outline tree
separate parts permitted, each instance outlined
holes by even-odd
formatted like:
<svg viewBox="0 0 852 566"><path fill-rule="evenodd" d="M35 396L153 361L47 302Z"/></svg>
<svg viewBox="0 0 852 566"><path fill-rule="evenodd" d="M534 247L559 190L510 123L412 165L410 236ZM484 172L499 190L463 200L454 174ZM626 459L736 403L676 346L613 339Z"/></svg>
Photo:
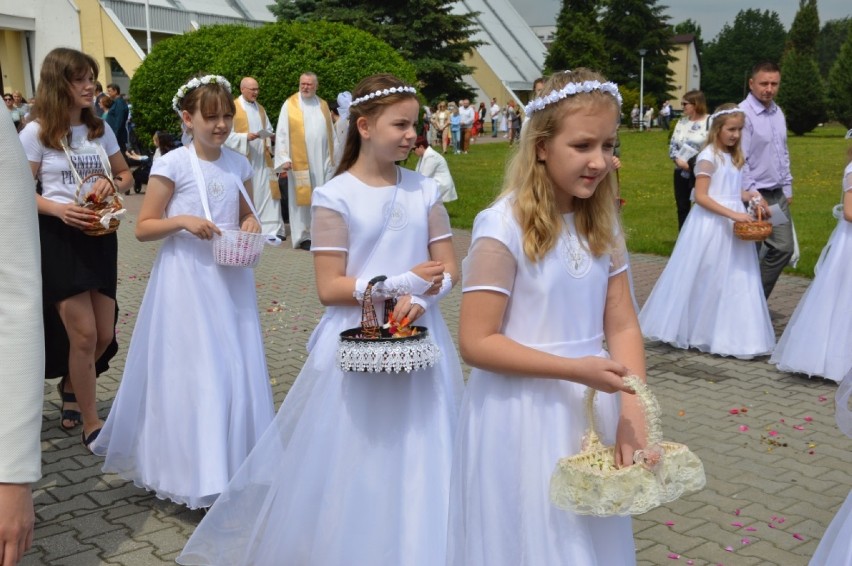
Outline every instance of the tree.
<svg viewBox="0 0 852 566"><path fill-rule="evenodd" d="M852 33L849 33L839 52L829 74L828 85L828 108L834 118L848 128L852 128L852 89Z"/></svg>
<svg viewBox="0 0 852 566"><path fill-rule="evenodd" d="M702 36L702 28L698 23L691 19L688 19L673 26L672 31L672 35L690 34L694 36L695 46L700 58L704 46L704 42Z"/></svg>
<svg viewBox="0 0 852 566"><path fill-rule="evenodd" d="M852 32L852 16L837 20L830 20L826 22L821 29L817 41L817 60L822 77L827 77L841 49L847 38Z"/></svg>
<svg viewBox="0 0 852 566"><path fill-rule="evenodd" d="M800 5L790 29L785 47L785 51L796 50L799 54L811 57L815 56L817 39L819 32L819 21L817 5L817 0L800 0Z"/></svg>
<svg viewBox="0 0 852 566"><path fill-rule="evenodd" d="M659 100L668 99L668 93L674 90L673 73L668 64L674 59L670 54L673 48L671 41L671 30L663 6L657 6L657 0L605 0L605 10L601 20L605 52L609 60L604 70L607 78L630 88L640 88L640 56L638 52L640 48L647 50L644 59L644 91Z"/></svg>
<svg viewBox="0 0 852 566"><path fill-rule="evenodd" d="M740 11L735 18L733 25L725 24L714 40L705 44L702 61L702 89L711 109L725 102L737 102L743 99L747 93L747 83L751 69L755 63L765 60L779 62L783 53L786 36L786 32L776 11L749 9Z"/></svg>
<svg viewBox="0 0 852 566"><path fill-rule="evenodd" d="M607 59L604 53L604 40L599 22L598 0L565 0L557 20L557 32L546 58L544 72L549 75L555 71L585 67L602 71L606 69Z"/></svg>
<svg viewBox="0 0 852 566"><path fill-rule="evenodd" d="M333 101L339 92L352 89L363 76L380 72L390 72L411 83L416 80L414 68L390 46L369 34L341 24L313 23L272 24L257 28L234 25L205 26L195 32L172 37L157 43L135 73L130 86L134 121L142 139L149 139L154 131L162 129L176 133L180 131L178 116L171 108L172 98L179 87L197 73L211 73L223 75L231 82L236 96L239 80L244 76L253 75L261 85L260 102L266 107L271 121L275 123L284 99L297 90L300 73L308 70L316 72L320 78L318 95Z"/></svg>
<svg viewBox="0 0 852 566"><path fill-rule="evenodd" d="M800 6L795 17L789 33L785 53L781 63L782 82L777 99L778 104L785 110L788 128L796 135L801 135L812 130L825 119L826 106L824 88L815 56L816 50L816 40L819 29L819 23L816 0L800 0Z"/></svg>
<svg viewBox="0 0 852 566"><path fill-rule="evenodd" d="M414 66L419 83L424 95L430 102L442 99L458 99L473 96L473 92L462 80L463 76L471 73L472 69L462 63L464 56L482 44L470 38L476 29L475 13L453 13L453 6L457 3L450 0L422 0L405 3L404 7L386 0L276 0L270 9L280 21L319 21L340 22L364 31L386 42L397 50L400 55Z"/></svg>

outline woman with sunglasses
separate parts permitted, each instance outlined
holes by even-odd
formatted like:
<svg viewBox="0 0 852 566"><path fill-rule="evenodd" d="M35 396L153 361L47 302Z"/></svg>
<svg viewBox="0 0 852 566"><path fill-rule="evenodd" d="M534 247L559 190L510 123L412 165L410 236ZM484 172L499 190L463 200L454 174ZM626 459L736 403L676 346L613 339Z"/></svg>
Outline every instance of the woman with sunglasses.
<svg viewBox="0 0 852 566"><path fill-rule="evenodd" d="M683 116L676 125L670 143L669 155L675 164L674 175L674 194L676 203L678 219L678 230L680 230L690 210L690 196L695 184L695 177L692 170L694 166L694 159L705 144L709 128L709 121L706 102L703 93L698 90L693 90L686 93L682 100Z"/></svg>
<svg viewBox="0 0 852 566"><path fill-rule="evenodd" d="M5 105L11 116L16 130L20 131L21 127L22 117L23 117L19 109L14 105L14 99L12 94L4 94L3 97Z"/></svg>

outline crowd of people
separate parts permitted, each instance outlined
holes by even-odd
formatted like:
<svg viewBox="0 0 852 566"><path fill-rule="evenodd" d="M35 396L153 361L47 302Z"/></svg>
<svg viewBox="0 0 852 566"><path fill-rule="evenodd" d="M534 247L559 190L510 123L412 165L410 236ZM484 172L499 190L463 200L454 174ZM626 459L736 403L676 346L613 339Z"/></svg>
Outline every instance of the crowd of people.
<svg viewBox="0 0 852 566"><path fill-rule="evenodd" d="M26 290L43 323L26 326L23 338L46 344L20 364L30 383L57 377L62 429L77 430L84 448L104 458L104 468L163 498L206 513L177 560L181 564L453 564L636 564L630 517L588 517L557 509L548 501L549 478L557 459L582 449L584 394L596 389L598 425L618 467L629 466L649 441L644 413L625 376L645 377L644 337L725 356L766 356L781 369L841 381L852 368L852 330L847 251L852 233L852 164L846 167L838 223L818 272L777 345L766 301L793 252L792 187L782 110L775 104L781 72L772 62L754 66L747 99L708 112L701 92L688 92L670 146L680 234L672 256L639 314L633 304L627 248L620 222L616 151L623 102L617 86L590 69L567 70L536 82L527 107L440 102L421 133L422 112L416 88L387 73L365 77L333 107L317 96L318 76L307 71L300 76L298 91L285 100L274 130L251 77L241 79L238 96L225 76L207 75L191 78L173 98L186 141L176 149L161 132L134 234L141 241L161 240L130 342L120 386L105 423L96 409L95 380L117 352L117 240L115 231L93 237L85 232L102 219L86 202L104 202L134 185L125 157L127 136L113 130L108 113L124 103L117 85L107 85L111 103L97 105L97 62L79 50L51 50L42 64L36 108L18 136L3 131L4 167L26 193L41 185L23 219L41 247L22 257L24 273L42 281ZM274 411L252 270L214 263L214 244L228 230L260 236L275 246L285 237L286 218L293 247L312 252L319 300L326 308L308 343L309 354L282 406ZM476 216L462 276L445 203L459 197L444 158L432 145L465 154L490 115L492 137L505 119L508 139L516 143L498 199ZM338 363L340 332L365 325L364 308L384 306L377 324L397 330L424 328L442 356L418 370L366 375ZM38 478L38 416L21 407L21 448L0 459L0 501L9 505L0 522L0 542L13 565L32 543L33 511L28 485ZM439 302L459 283L463 292L457 341L462 359L473 368L466 385L454 340L443 318ZM752 223L758 209L775 220L772 235L758 246L734 237L732 222ZM852 558L848 537L835 533L820 551ZM541 304L563 315L537 324ZM414 171L399 165L412 151L419 157ZM27 404L40 409L41 397L26 389Z"/></svg>

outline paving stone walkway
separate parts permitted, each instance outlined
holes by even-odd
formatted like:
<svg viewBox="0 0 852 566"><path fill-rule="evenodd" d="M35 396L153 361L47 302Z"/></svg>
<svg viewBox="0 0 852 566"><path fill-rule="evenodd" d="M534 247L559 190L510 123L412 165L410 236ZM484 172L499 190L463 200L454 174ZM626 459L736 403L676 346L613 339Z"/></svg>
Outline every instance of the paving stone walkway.
<svg viewBox="0 0 852 566"><path fill-rule="evenodd" d="M852 487L852 441L837 431L832 413L835 383L778 372L763 359L745 361L674 349L661 343L647 343L648 374L664 412L663 425L666 438L686 443L703 459L708 479L707 489L634 519L638 560L641 565L681 564L794 566L807 564L823 532ZM53 381L45 385L43 433L43 478L34 489L38 524L34 546L23 561L23 565L86 566L105 564L126 566L171 564L201 518L201 513L159 499L115 476L100 473L101 459L88 454L80 444L79 433L68 434L59 427L59 401ZM256 272L257 293L276 408L281 403L305 359L305 343L323 311L316 297L310 253L289 248L289 242L277 249L268 248ZM99 379L98 395L101 417L106 417L122 373L126 349L158 244L138 243L133 236L133 220L143 197L133 194L125 200L131 216L120 229L118 300L121 308L119 327L120 351L111 370ZM769 303L779 336L809 281L783 275ZM632 262L637 298L642 305L667 259L634 254ZM451 330L456 330L460 292L456 287L442 307ZM455 233L459 258L469 245L469 232Z"/></svg>

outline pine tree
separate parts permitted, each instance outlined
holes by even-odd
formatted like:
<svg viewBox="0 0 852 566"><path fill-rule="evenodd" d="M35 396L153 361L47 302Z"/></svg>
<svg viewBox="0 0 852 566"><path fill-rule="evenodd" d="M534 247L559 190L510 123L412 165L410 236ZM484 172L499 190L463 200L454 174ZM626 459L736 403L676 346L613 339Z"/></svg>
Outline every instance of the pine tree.
<svg viewBox="0 0 852 566"><path fill-rule="evenodd" d="M672 57L671 29L663 6L657 5L657 0L606 0L604 14L601 21L604 38L605 54L609 61L605 72L607 78L627 87L639 89L640 83L640 56L638 52L639 48L646 49L644 60L644 91L658 100L669 99L668 93L674 90L673 78L674 72L668 67Z"/></svg>
<svg viewBox="0 0 852 566"><path fill-rule="evenodd" d="M703 51L704 43L702 36L702 28L698 23L691 19L688 19L673 26L672 31L672 35L686 34L690 34L694 36L695 47L700 57Z"/></svg>
<svg viewBox="0 0 852 566"><path fill-rule="evenodd" d="M545 74L550 74L555 71L585 67L601 71L605 70L607 62L604 52L604 41L599 20L597 0L564 0L557 22L557 29L555 39L551 45L545 61Z"/></svg>
<svg viewBox="0 0 852 566"><path fill-rule="evenodd" d="M826 21L820 31L817 41L817 60L822 76L827 77L847 38L852 32L852 16L841 19Z"/></svg>
<svg viewBox="0 0 852 566"><path fill-rule="evenodd" d="M817 125L825 120L826 110L824 87L815 56L819 22L816 0L800 0L800 6L790 30L784 56L781 63L782 82L777 99L778 104L784 109L788 128L796 135L802 135L814 129Z"/></svg>
<svg viewBox="0 0 852 566"><path fill-rule="evenodd" d="M852 33L850 33L843 44L829 74L828 85L828 108L834 118L848 128L852 128L852 79Z"/></svg>
<svg viewBox="0 0 852 566"><path fill-rule="evenodd" d="M383 0L276 0L270 9L280 21L328 21L344 23L368 32L391 45L406 59L415 66L420 87L425 97L430 101L471 97L473 93L463 80L463 76L471 73L472 69L461 62L466 54L482 44L470 38L476 29L475 13L454 13L453 8L455 2L448 0L423 0L407 3L403 9L396 3Z"/></svg>

